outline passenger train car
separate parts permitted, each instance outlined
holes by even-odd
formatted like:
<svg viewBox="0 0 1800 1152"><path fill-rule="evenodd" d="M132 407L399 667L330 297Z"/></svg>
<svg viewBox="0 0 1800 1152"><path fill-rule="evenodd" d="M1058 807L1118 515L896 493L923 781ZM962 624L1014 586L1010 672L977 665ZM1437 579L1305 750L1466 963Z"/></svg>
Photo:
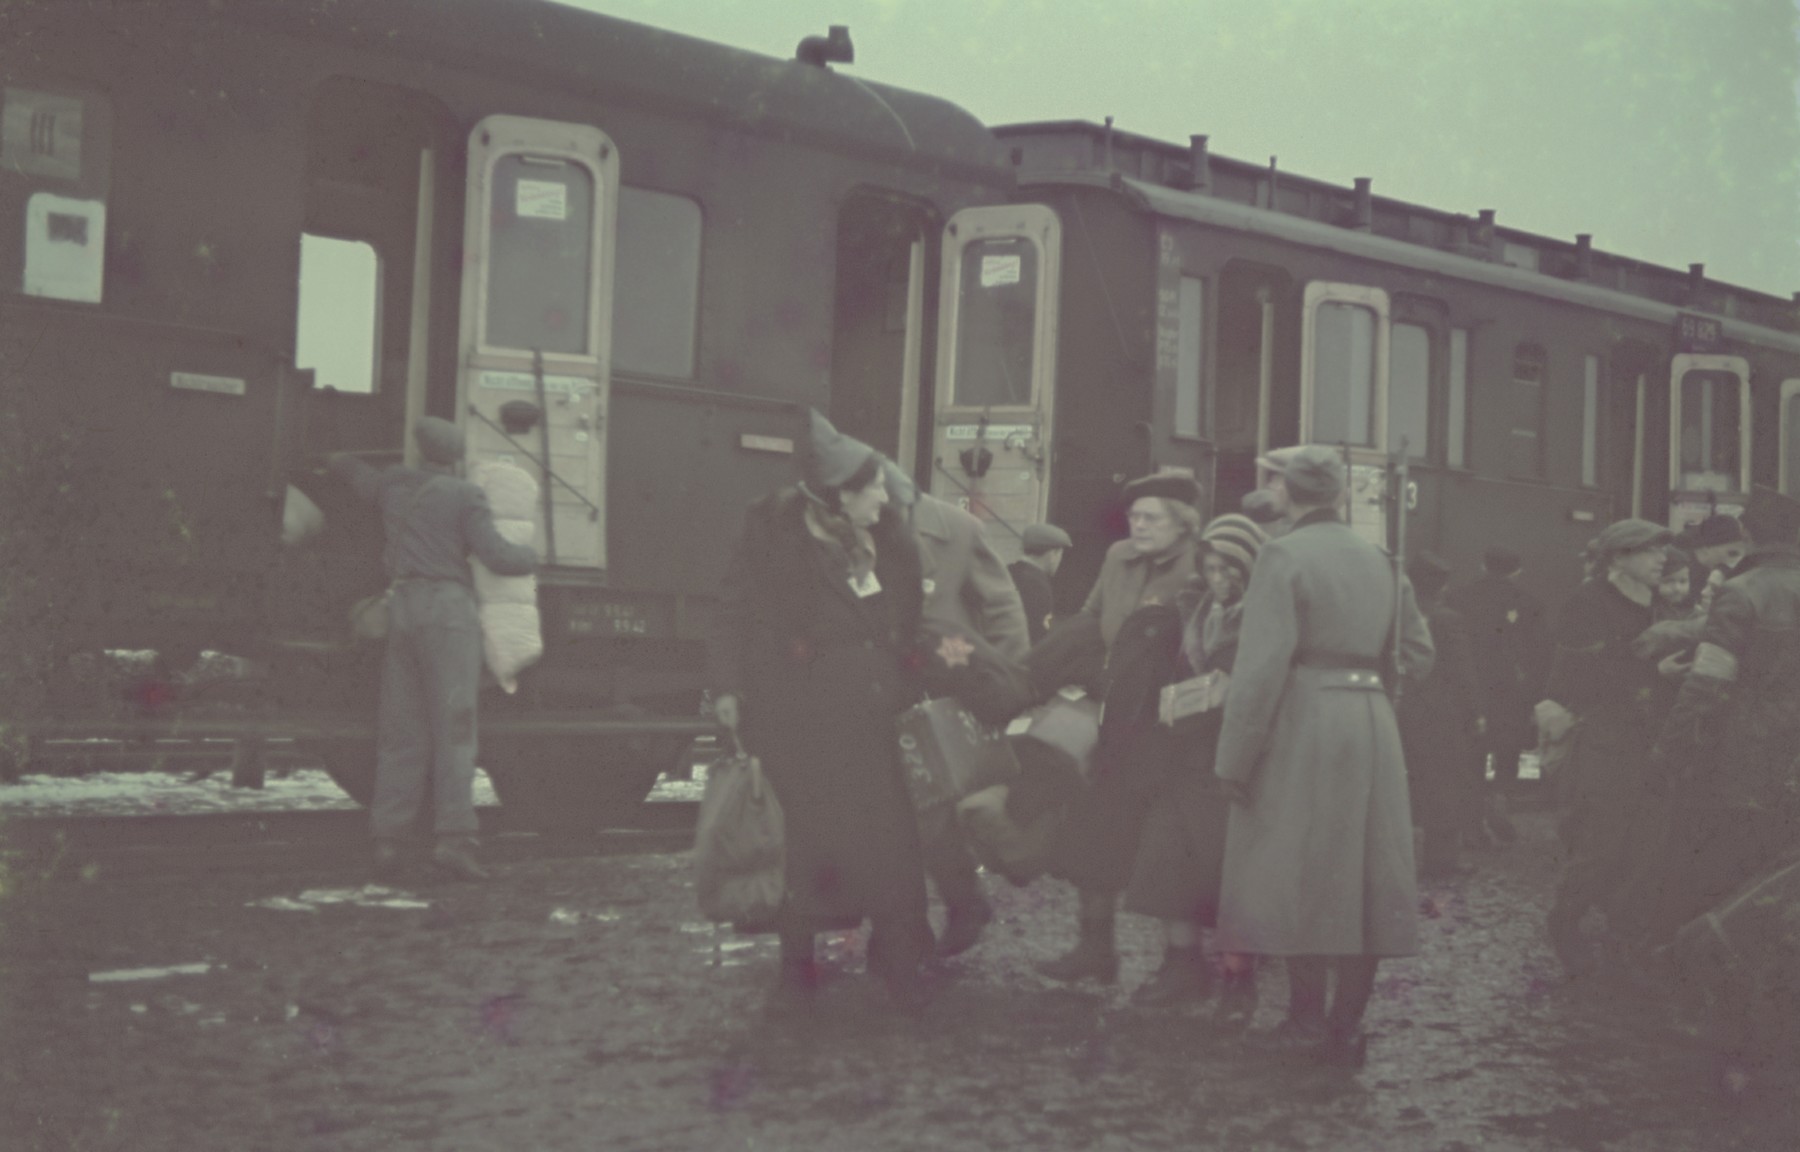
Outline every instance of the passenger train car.
<svg viewBox="0 0 1800 1152"><path fill-rule="evenodd" d="M1078 541L1057 583L1061 608L1077 606L1121 522L1122 482L1156 468L1190 470L1222 509L1252 487L1259 450L1301 440L1342 445L1366 483L1351 516L1383 539L1398 527L1466 569L1484 544L1505 543L1527 555L1529 580L1554 599L1578 579L1575 551L1607 519L1630 512L1678 521L1740 505L1751 481L1799 487L1800 318L1790 302L1521 232L1250 165L1084 123L985 127L945 101L856 79L846 33L807 38L791 61L763 57L536 0L126 3L75 2L0 8L0 399L32 437L59 445L71 513L55 530L61 621L53 710L31 733L304 738L354 794L371 780L376 650L349 641L347 607L381 586L379 523L318 468L327 451L409 460L406 427L422 412L460 421L473 458L507 458L540 476L547 506L538 542L546 654L517 694L484 702L481 758L505 801L545 822L586 826L640 797L706 723L702 653L714 594L746 501L788 480L805 405L909 467L922 486L981 515L1005 555L1032 520L1060 522ZM175 685L118 705L71 671L117 649L156 649L164 669L188 667L202 650L238 653L262 671L232 708L209 710ZM1411 464L1404 486L1387 475L1403 441Z"/></svg>

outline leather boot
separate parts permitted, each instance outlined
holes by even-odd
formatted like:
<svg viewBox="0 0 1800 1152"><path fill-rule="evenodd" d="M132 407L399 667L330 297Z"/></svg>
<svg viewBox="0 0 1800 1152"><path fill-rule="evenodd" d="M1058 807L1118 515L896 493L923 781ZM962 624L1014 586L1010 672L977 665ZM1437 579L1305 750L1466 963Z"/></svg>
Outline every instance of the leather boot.
<svg viewBox="0 0 1800 1152"><path fill-rule="evenodd" d="M1067 954L1035 966L1041 974L1051 979L1068 982L1091 978L1103 983L1111 983L1117 980L1119 963L1115 940L1115 920L1109 912L1104 918L1097 916L1083 918L1080 923L1078 941Z"/></svg>
<svg viewBox="0 0 1800 1152"><path fill-rule="evenodd" d="M1226 972L1220 979L1218 997L1211 1016L1211 1023L1222 1032L1238 1033L1247 1030L1254 1017L1259 1002L1255 971L1251 970Z"/></svg>
<svg viewBox="0 0 1800 1152"><path fill-rule="evenodd" d="M470 881L487 881L491 876L475 857L477 842L474 836L445 836L438 839L432 855L433 864L458 879Z"/></svg>
<svg viewBox="0 0 1800 1152"><path fill-rule="evenodd" d="M947 912L944 930L936 944L936 955L941 958L953 957L970 949L978 942L985 928L994 918L993 908L984 897L975 903L950 907Z"/></svg>
<svg viewBox="0 0 1800 1152"><path fill-rule="evenodd" d="M1167 947L1161 967L1151 978L1134 990L1130 998L1131 1006L1139 1008L1162 1008L1190 1002L1203 1002L1210 997L1215 982L1212 966L1199 948L1185 948Z"/></svg>

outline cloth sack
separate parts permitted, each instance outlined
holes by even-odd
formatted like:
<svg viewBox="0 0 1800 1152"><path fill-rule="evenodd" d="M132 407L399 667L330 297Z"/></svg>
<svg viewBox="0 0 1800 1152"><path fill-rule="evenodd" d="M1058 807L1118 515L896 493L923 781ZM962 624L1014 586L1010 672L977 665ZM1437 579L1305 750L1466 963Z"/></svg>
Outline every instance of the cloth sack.
<svg viewBox="0 0 1800 1152"><path fill-rule="evenodd" d="M908 789L917 810L922 812L953 803L978 790L1013 780L1020 768L1005 734L982 723L956 700L946 696L916 705L899 716L897 730Z"/></svg>
<svg viewBox="0 0 1800 1152"><path fill-rule="evenodd" d="M970 847L984 867L1005 877L1015 885L1022 886L1047 872L1051 852L1062 817L1060 809L1045 810L1021 825L1008 812L1009 785L997 785L972 793L957 804L956 813Z"/></svg>
<svg viewBox="0 0 1800 1152"><path fill-rule="evenodd" d="M535 575L503 576L491 572L478 558L469 558L477 596L486 664L505 692L516 693L519 673L542 657L543 645ZM485 491L498 533L513 544L533 544L537 535L540 509L538 481L523 469L502 461L480 461L470 467L470 479Z"/></svg>
<svg viewBox="0 0 1800 1152"><path fill-rule="evenodd" d="M702 913L713 922L730 922L750 930L770 925L782 903L785 888L784 817L773 788L768 785L757 758L746 755L740 746L736 753L715 763L708 772L697 822L694 858L697 897Z"/></svg>

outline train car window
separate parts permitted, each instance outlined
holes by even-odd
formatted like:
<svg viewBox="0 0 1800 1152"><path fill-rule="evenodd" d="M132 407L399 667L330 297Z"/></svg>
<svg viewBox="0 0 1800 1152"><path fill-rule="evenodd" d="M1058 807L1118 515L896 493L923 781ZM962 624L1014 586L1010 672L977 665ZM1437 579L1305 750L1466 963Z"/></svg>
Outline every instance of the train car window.
<svg viewBox="0 0 1800 1152"><path fill-rule="evenodd" d="M1547 359L1543 348L1534 344L1519 344L1515 350L1510 394L1511 422L1509 434L1507 474L1515 478L1537 479L1543 476L1544 411L1546 391Z"/></svg>
<svg viewBox="0 0 1800 1152"><path fill-rule="evenodd" d="M1389 449L1398 453L1403 436L1411 459L1424 460L1430 457L1430 394L1431 334L1427 326L1397 322L1392 327L1389 396Z"/></svg>
<svg viewBox="0 0 1800 1152"><path fill-rule="evenodd" d="M1680 385L1679 484L1684 491L1731 491L1737 488L1741 466L1742 417L1740 381L1735 374L1723 371L1697 370L1684 373Z"/></svg>
<svg viewBox="0 0 1800 1152"><path fill-rule="evenodd" d="M1780 393L1779 468L1778 483L1780 491L1793 496L1800 487L1800 400L1800 379L1787 379L1782 382Z"/></svg>
<svg viewBox="0 0 1800 1152"><path fill-rule="evenodd" d="M367 242L302 233L295 359L296 368L313 369L315 386L344 392L367 394L376 391L381 299L381 264L375 248Z"/></svg>
<svg viewBox="0 0 1800 1152"><path fill-rule="evenodd" d="M577 355L591 355L587 318L590 313L595 199L593 174L583 165L564 159L513 153L500 156L493 165L487 260L485 339L487 346Z"/></svg>
<svg viewBox="0 0 1800 1152"><path fill-rule="evenodd" d="M1328 299L1317 306L1314 315L1315 360L1313 378L1310 441L1373 448L1381 448L1376 387L1376 342L1379 317L1373 308Z"/></svg>
<svg viewBox="0 0 1800 1152"><path fill-rule="evenodd" d="M690 198L621 185L619 189L614 278L612 364L616 371L681 379L691 378L694 374L696 325L698 312L702 224L701 207Z"/></svg>
<svg viewBox="0 0 1800 1152"><path fill-rule="evenodd" d="M1585 487L1595 487L1599 484L1600 384L1600 358L1594 355L1586 355L1584 360L1582 445L1581 450L1581 484Z"/></svg>
<svg viewBox="0 0 1800 1152"><path fill-rule="evenodd" d="M1174 431L1177 436L1199 438L1202 434L1202 404L1204 283L1200 278L1183 276L1179 282L1178 317L1178 336Z"/></svg>
<svg viewBox="0 0 1800 1152"><path fill-rule="evenodd" d="M1450 468L1466 468L1466 455L1469 343L1469 329L1453 328L1450 333L1447 409L1447 429L1446 462Z"/></svg>
<svg viewBox="0 0 1800 1152"><path fill-rule="evenodd" d="M1029 406L1033 399L1033 368L1038 290L1038 252L1028 238L1000 237L971 241L963 250L959 288L954 404L968 407Z"/></svg>

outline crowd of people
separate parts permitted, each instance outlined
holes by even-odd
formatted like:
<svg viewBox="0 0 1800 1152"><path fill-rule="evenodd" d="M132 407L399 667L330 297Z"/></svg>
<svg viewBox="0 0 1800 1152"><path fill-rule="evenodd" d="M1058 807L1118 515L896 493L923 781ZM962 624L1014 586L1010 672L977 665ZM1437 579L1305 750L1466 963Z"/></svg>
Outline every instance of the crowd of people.
<svg viewBox="0 0 1800 1152"><path fill-rule="evenodd" d="M1401 565L1344 523L1345 462L1323 447L1282 448L1257 460L1268 481L1237 511L1203 521L1201 488L1189 475L1159 472L1124 487L1129 535L1111 546L1082 608L1057 618L1049 586L1071 537L1051 524L1025 528L1022 559L1005 567L970 512L918 491L890 461L812 412L798 482L752 504L729 566L709 651L717 719L761 760L785 814L785 895L776 921L781 957L774 1009L807 1012L817 989L816 933L870 921L868 964L906 1008L923 1006L922 967L975 946L994 914L954 807L921 811L909 792L895 736L899 715L928 695L954 695L990 725L1074 690L1102 701L1096 742L1047 849L1048 870L1078 892L1074 945L1039 968L1051 980L1117 980L1119 909L1161 921L1163 963L1130 999L1146 1009L1201 1002L1221 1029L1244 1030L1256 1008L1258 964L1279 957L1289 985L1285 1020L1248 1041L1354 1068L1366 1057L1362 1020L1380 960L1416 950L1417 878L1463 872L1462 848L1515 836L1506 808L1528 749L1565 814L1559 829L1567 859L1546 931L1571 978L1616 973L1638 987L1667 987L1674 934L1790 853L1800 813L1800 503L1757 487L1741 516L1713 515L1680 536L1639 518L1607 525L1585 551L1586 577L1554 621L1522 583L1519 554L1491 547L1479 576L1461 583L1430 553ZM345 456L330 464L383 511L392 588L374 821L378 868L391 871L426 792L434 796L438 866L478 880L471 792L480 650L468 556L502 572L530 572L536 556L497 534L480 488L455 476L462 440L453 425L427 418L415 429L425 466L376 472ZM1731 1044L1756 1031L1747 995L1724 1027ZM928 920L928 878L946 907L940 932ZM1605 932L1584 931L1597 910Z"/></svg>

